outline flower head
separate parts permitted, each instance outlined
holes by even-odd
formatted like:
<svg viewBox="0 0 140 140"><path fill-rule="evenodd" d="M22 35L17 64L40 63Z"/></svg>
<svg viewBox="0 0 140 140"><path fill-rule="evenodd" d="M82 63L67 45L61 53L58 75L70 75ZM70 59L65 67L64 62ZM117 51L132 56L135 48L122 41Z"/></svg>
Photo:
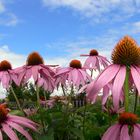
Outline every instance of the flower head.
<svg viewBox="0 0 140 140"><path fill-rule="evenodd" d="M59 85L60 83L64 86L66 85L64 84L68 81L69 86L70 85L73 85L77 87L81 86L79 85L84 85L88 82L91 81L91 77L87 74L84 68L82 68L82 65L80 61L78 60L72 60L69 65L69 67L65 68L61 68L57 69L56 76L55 75L56 81L55 80L56 85Z"/></svg>
<svg viewBox="0 0 140 140"><path fill-rule="evenodd" d="M4 61L1 61L0 66L0 71L4 71L11 70L12 69L12 65L10 64L11 63L6 60L2 60Z"/></svg>
<svg viewBox="0 0 140 140"><path fill-rule="evenodd" d="M4 88L8 89L12 82L14 82L17 86L18 84L19 86L18 81L17 75L12 68L12 66L10 62L6 60L4 60L0 62L0 81L2 84Z"/></svg>
<svg viewBox="0 0 140 140"><path fill-rule="evenodd" d="M112 64L104 69L99 75L95 81L93 86L89 89L88 96L87 98L92 101L93 99L95 102L95 97L97 96L99 91L103 88L110 83L111 83L112 87L111 89L113 98L113 103L115 110L118 110L119 106L119 102L121 98L124 94L124 90L123 88L126 76L126 72L127 72L129 68L129 75L131 75L130 79L128 80L131 82L131 86L133 84L137 89L140 95L140 85L139 87L140 79L140 74L139 61L138 63L140 56L139 49L134 40L131 38L127 36L126 36L120 40L117 44L113 51L112 55L112 59L114 64Z"/></svg>
<svg viewBox="0 0 140 140"><path fill-rule="evenodd" d="M26 65L30 66L42 64L44 63L44 60L43 59L38 52L33 52L29 54L26 62Z"/></svg>
<svg viewBox="0 0 140 140"><path fill-rule="evenodd" d="M20 84L24 84L32 77L33 77L35 84L39 86L39 87L43 87L44 89L52 92L55 86L54 85L54 81L53 77L55 74L54 72L49 65L44 65L44 63L43 59L39 54L38 52L33 52L30 54L29 55L27 59L26 65L23 66L18 68L15 70L18 75L19 75L18 78ZM51 66L53 66L52 64Z"/></svg>
<svg viewBox="0 0 140 140"><path fill-rule="evenodd" d="M104 68L108 66L110 62L104 57L100 55L99 54L97 50L93 49L88 53L90 54L83 54L79 56L88 56L88 57L85 62L84 65L85 68L92 69L96 69L94 70L98 69L98 71L101 71L101 64Z"/></svg>
<svg viewBox="0 0 140 140"><path fill-rule="evenodd" d="M37 124L30 120L26 118L17 116L15 115L11 115L7 112L9 112L5 105L3 104L1 104L0 107L0 127L1 125L0 130L0 138L1 140L3 139L2 132L3 132L12 140L19 140L19 139L16 133L15 134L15 130L16 130L20 133L25 136L26 139L31 140L32 140L32 138L28 132L29 131L27 131L22 127L26 127L31 129L35 131L37 131L36 126L37 128Z"/></svg>
<svg viewBox="0 0 140 140"><path fill-rule="evenodd" d="M131 140L129 139L134 140L139 140L140 136L140 125L137 123L138 119L137 115L132 113L127 112L123 112L125 113L120 114L119 118L118 123L114 125L109 128L108 129L105 133L102 138L102 140ZM113 134L113 138L112 136Z"/></svg>
<svg viewBox="0 0 140 140"><path fill-rule="evenodd" d="M89 54L91 56L98 56L98 51L94 49L92 49Z"/></svg>
<svg viewBox="0 0 140 140"><path fill-rule="evenodd" d="M70 67L79 69L82 68L82 65L80 61L78 60L72 60L69 65L70 65Z"/></svg>
<svg viewBox="0 0 140 140"><path fill-rule="evenodd" d="M124 124L129 125L133 125L137 123L138 119L137 115L132 113L127 112L123 112L125 113L120 114L119 119L119 123L123 125L126 125Z"/></svg>
<svg viewBox="0 0 140 140"><path fill-rule="evenodd" d="M112 60L114 64L126 65L130 66L131 65L136 65L140 64L140 51L137 44L136 44L135 40L134 40L130 37L128 36L126 36L120 40L115 47L112 53Z"/></svg>

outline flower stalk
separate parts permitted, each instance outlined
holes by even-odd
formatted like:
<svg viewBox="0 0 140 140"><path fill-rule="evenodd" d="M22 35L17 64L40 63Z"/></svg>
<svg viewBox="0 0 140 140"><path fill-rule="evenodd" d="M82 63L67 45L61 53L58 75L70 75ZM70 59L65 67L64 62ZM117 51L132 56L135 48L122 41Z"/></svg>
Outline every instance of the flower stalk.
<svg viewBox="0 0 140 140"><path fill-rule="evenodd" d="M13 87L11 86L10 88L13 95L16 101L17 105L19 109L19 110L23 112L22 108L21 107L18 99L15 92L14 91Z"/></svg>
<svg viewBox="0 0 140 140"><path fill-rule="evenodd" d="M126 70L126 75L124 85L124 89L125 93L124 91L125 98L124 103L125 108L125 112L128 112L129 110L129 68L127 65Z"/></svg>

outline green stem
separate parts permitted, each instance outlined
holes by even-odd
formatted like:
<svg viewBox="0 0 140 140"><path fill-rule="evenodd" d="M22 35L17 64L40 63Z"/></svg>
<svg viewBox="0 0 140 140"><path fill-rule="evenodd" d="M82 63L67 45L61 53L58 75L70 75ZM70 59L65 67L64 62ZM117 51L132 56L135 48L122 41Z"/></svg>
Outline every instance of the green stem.
<svg viewBox="0 0 140 140"><path fill-rule="evenodd" d="M83 121L83 135L85 135L85 127L86 115L86 111L87 105L85 104L84 112Z"/></svg>
<svg viewBox="0 0 140 140"><path fill-rule="evenodd" d="M125 98L124 102L125 110L127 113L129 110L129 69L130 68L126 67L126 75L124 85L125 94Z"/></svg>
<svg viewBox="0 0 140 140"><path fill-rule="evenodd" d="M36 86L36 90L37 98L37 104L39 108L40 106L40 99L39 92L39 88L40 87Z"/></svg>
<svg viewBox="0 0 140 140"><path fill-rule="evenodd" d="M138 100L138 90L136 90L135 101L134 109L134 113L136 113L136 111Z"/></svg>
<svg viewBox="0 0 140 140"><path fill-rule="evenodd" d="M16 101L17 105L19 109L19 110L23 112L22 108L21 107L18 99L15 92L14 91L13 87L11 86L10 88L13 95Z"/></svg>
<svg viewBox="0 0 140 140"><path fill-rule="evenodd" d="M61 84L62 90L65 97L66 95L65 90L63 85Z"/></svg>

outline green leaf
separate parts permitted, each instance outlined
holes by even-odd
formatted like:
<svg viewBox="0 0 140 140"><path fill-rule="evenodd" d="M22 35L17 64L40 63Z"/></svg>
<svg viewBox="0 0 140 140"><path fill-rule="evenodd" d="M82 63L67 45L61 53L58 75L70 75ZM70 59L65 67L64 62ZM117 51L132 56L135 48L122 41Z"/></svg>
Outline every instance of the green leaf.
<svg viewBox="0 0 140 140"><path fill-rule="evenodd" d="M79 138L81 139L79 140L84 140L84 136L81 130L77 128L71 128L70 131Z"/></svg>

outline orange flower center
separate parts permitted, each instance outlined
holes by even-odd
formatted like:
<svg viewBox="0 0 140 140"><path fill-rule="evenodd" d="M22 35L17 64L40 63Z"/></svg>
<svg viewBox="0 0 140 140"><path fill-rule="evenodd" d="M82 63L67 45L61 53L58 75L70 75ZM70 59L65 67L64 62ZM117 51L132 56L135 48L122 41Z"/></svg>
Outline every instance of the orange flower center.
<svg viewBox="0 0 140 140"><path fill-rule="evenodd" d="M114 64L129 65L127 66L134 65L139 65L140 63L140 51L138 46L136 42L131 37L127 36L126 36L120 40L117 44L112 53L112 59Z"/></svg>
<svg viewBox="0 0 140 140"><path fill-rule="evenodd" d="M43 59L39 54L38 52L31 52L33 53L29 54L28 59L27 57L26 65L30 66L42 64L44 63Z"/></svg>
<svg viewBox="0 0 140 140"><path fill-rule="evenodd" d="M6 71L12 69L12 67L10 63L11 62L6 61L8 60L3 60L2 62L1 60L0 67L0 71Z"/></svg>
<svg viewBox="0 0 140 140"><path fill-rule="evenodd" d="M70 63L70 67L74 68L78 68L77 69L82 67L82 65L80 61L78 60L72 60Z"/></svg>
<svg viewBox="0 0 140 140"><path fill-rule="evenodd" d="M97 56L98 55L98 51L94 49L90 51L90 56Z"/></svg>
<svg viewBox="0 0 140 140"><path fill-rule="evenodd" d="M137 115L132 113L127 112L123 112L125 113L120 114L119 119L119 123L123 125L125 124L129 125L133 125L137 123L138 119Z"/></svg>
<svg viewBox="0 0 140 140"><path fill-rule="evenodd" d="M7 119L8 110L7 109L6 105L1 104L0 107L0 123L1 123Z"/></svg>

